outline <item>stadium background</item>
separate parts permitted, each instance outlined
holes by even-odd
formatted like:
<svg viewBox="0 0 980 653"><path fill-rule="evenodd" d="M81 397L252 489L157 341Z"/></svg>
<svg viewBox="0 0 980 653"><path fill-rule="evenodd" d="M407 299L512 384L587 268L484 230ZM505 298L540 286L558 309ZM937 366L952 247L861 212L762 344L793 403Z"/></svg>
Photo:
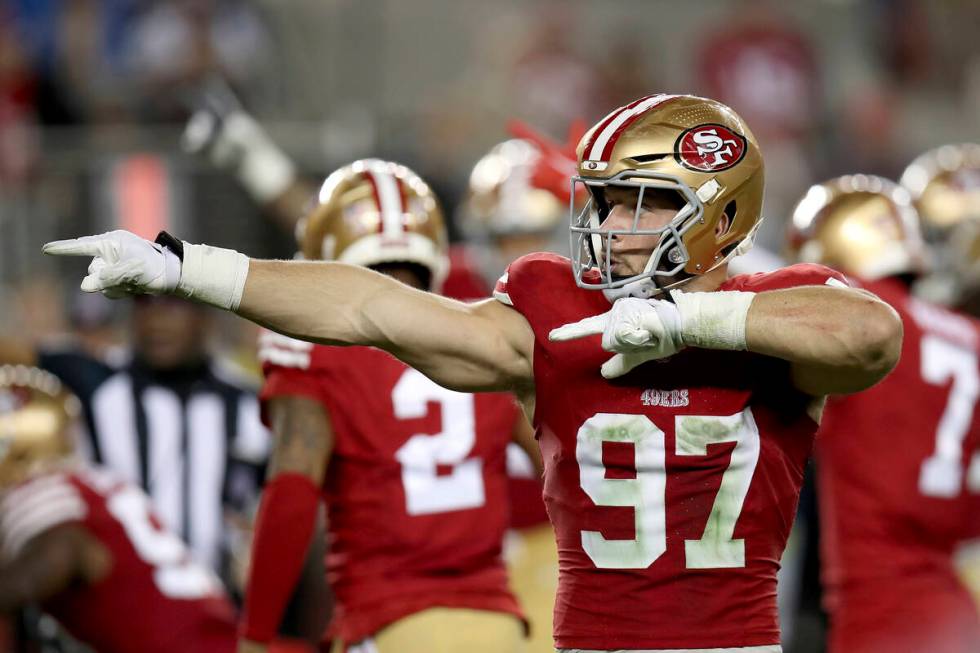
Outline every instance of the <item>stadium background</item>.
<svg viewBox="0 0 980 653"><path fill-rule="evenodd" d="M255 256L290 256L294 243L228 177L179 149L183 125L202 89L217 77L227 79L253 114L312 179L358 156L384 156L409 164L434 184L451 216L475 160L506 136L506 121L519 117L558 141L575 117L591 122L615 106L647 92L694 92L728 101L754 128L770 165L763 244L778 251L788 210L811 183L838 174L864 171L894 178L917 153L940 144L980 139L980 3L968 0L810 0L792 3L758 0L622 0L557 2L446 0L3 0L0 13L0 332L45 340L70 332L74 320L96 319L117 326L126 304L83 307L73 290L81 262L40 257L41 242L123 226L150 232L165 226L186 239L233 247ZM220 329L228 352L250 341L251 330ZM814 605L804 601L804 629L811 618L819 629ZM815 636L793 651L819 650Z"/></svg>

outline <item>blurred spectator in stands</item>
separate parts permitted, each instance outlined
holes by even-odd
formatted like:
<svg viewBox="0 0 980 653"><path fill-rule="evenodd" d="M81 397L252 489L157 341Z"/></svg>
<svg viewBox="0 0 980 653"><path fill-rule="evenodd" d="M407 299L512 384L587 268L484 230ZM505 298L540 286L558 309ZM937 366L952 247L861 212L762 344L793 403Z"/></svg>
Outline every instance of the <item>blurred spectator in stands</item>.
<svg viewBox="0 0 980 653"><path fill-rule="evenodd" d="M120 77L123 36L142 0L10 0L9 5L37 76L37 105L41 123L59 125L114 121L124 118L129 101L128 87Z"/></svg>
<svg viewBox="0 0 980 653"><path fill-rule="evenodd" d="M186 93L195 89L216 74L228 80L241 91L254 81L270 55L270 36L260 17L250 5L240 0L173 0L168 2L156 1L136 21L127 41L127 66L142 95L141 111L152 119L181 119L185 117Z"/></svg>
<svg viewBox="0 0 980 653"><path fill-rule="evenodd" d="M820 104L820 79L816 57L809 39L789 19L773 0L743 0L731 4L731 10L716 27L705 30L699 25L693 25L700 93L731 105L750 124L765 153L770 170L779 170L779 175L768 175L765 200L766 221L761 225L756 242L761 246L776 251L782 248L784 217L801 188L810 183L813 175L808 145L822 112Z"/></svg>
<svg viewBox="0 0 980 653"><path fill-rule="evenodd" d="M36 90L36 79L30 68L28 58L13 21L0 8L0 195L5 187L23 182L36 163L39 147L35 110Z"/></svg>
<svg viewBox="0 0 980 653"><path fill-rule="evenodd" d="M514 104L513 115L533 123L545 133L560 138L574 119L590 120L596 119L607 106L605 102L604 83L599 69L592 59L585 58L573 47L574 15L563 3L551 2L539 9L532 19L532 26L526 42L513 63L510 72L509 96Z"/></svg>

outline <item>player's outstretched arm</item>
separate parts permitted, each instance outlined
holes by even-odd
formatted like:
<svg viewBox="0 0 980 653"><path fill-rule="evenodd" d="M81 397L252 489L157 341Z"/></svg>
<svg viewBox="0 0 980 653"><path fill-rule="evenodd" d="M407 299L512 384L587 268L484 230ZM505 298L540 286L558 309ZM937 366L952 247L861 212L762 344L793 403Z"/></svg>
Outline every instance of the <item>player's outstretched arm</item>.
<svg viewBox="0 0 980 653"><path fill-rule="evenodd" d="M287 335L327 344L376 346L389 352L445 387L461 391L518 390L530 383L532 372L533 333L521 315L496 301L467 304L409 287L384 275L363 268L335 263L280 261L252 261L238 312L244 317Z"/></svg>
<svg viewBox="0 0 980 653"><path fill-rule="evenodd" d="M867 388L883 378L897 363L901 350L903 324L892 308L867 291L827 286L805 286L762 292L671 292L672 301L631 298L618 299L608 312L554 329L549 336L553 341L565 341L601 333L603 348L616 354L602 365L602 375L615 378L648 361L670 356L687 346L723 350L746 350L789 361L795 387L814 396L851 393Z"/></svg>
<svg viewBox="0 0 980 653"><path fill-rule="evenodd" d="M795 288L763 292L756 295L747 314L745 326L746 348L751 351L784 359L791 363L794 382L799 389L812 395L845 394L866 389L886 376L898 362L901 352L903 329L901 320L893 308L870 293L862 290L819 286L806 286Z"/></svg>
<svg viewBox="0 0 980 653"><path fill-rule="evenodd" d="M301 339L337 345L367 345L385 349L445 387L462 391L512 390L525 395L532 384L533 332L520 314L493 301L469 305L410 288L390 278L363 268L336 263L291 261L253 261L236 251L179 242L168 236L153 244L126 231L113 232L46 244L44 253L94 257L80 288L116 297L128 294L176 294L237 313L268 328Z"/></svg>
<svg viewBox="0 0 980 653"><path fill-rule="evenodd" d="M60 526L39 534L23 547L16 557L0 568L0 613L9 613L29 603L42 601L52 597L76 582L93 583L99 580L109 569L111 562L109 554L101 544L78 526Z"/></svg>

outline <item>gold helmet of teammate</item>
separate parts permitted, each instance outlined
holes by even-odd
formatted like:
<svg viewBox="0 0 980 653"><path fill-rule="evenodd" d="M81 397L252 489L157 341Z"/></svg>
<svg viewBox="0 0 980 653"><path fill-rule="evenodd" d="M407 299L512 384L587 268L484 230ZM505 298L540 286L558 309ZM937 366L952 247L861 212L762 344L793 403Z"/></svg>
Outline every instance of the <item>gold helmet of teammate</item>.
<svg viewBox="0 0 980 653"><path fill-rule="evenodd" d="M718 267L735 254L747 251L760 221L764 183L764 165L759 147L748 127L734 111L720 102L695 96L660 94L644 97L613 111L588 131L578 144L578 173L572 185L584 184L592 197L581 212L572 207L571 250L576 281L580 287L612 290L616 294L651 296ZM660 236L641 274L621 278L614 276L610 259L612 238L634 234ZM639 188L633 229L611 231L600 229L610 210L604 194L607 187ZM663 228L639 229L638 220L645 192L674 192L679 208L674 218ZM584 274L592 269L599 272L598 276Z"/></svg>
<svg viewBox="0 0 980 653"><path fill-rule="evenodd" d="M928 234L941 234L970 219L980 219L980 144L965 143L946 145L927 151L915 159L903 172L900 183L909 193Z"/></svg>
<svg viewBox="0 0 980 653"><path fill-rule="evenodd" d="M460 210L460 226L467 235L479 238L492 238L517 234L548 234L559 224L566 214L566 205L552 191L534 186L532 179L542 153L532 142L524 139L511 139L497 145L478 161L471 173L466 195Z"/></svg>
<svg viewBox="0 0 980 653"><path fill-rule="evenodd" d="M304 258L331 260L370 267L383 264L404 263L419 265L429 272L429 287L437 288L445 277L448 266L448 238L441 208L431 188L416 174L404 166L375 158L356 161L337 170L327 177L320 189L315 204L297 229L297 239Z"/></svg>
<svg viewBox="0 0 980 653"><path fill-rule="evenodd" d="M890 180L871 175L847 175L812 186L794 208L788 234L790 257L803 262L820 263L859 277L871 280L901 274L922 274L926 268L927 253L920 231L919 221L907 191Z"/></svg>
<svg viewBox="0 0 980 653"><path fill-rule="evenodd" d="M0 487L8 487L54 464L62 462L70 457L74 449L71 431L80 412L78 400L65 389L59 380L51 374L37 368L18 365L2 365L0 369Z"/></svg>

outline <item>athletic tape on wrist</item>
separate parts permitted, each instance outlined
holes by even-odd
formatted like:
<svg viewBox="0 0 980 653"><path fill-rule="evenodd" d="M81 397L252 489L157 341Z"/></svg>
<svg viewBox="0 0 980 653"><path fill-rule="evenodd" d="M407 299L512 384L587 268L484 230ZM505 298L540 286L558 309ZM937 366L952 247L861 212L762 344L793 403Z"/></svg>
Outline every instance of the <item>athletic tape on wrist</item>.
<svg viewBox="0 0 980 653"><path fill-rule="evenodd" d="M746 350L745 329L748 310L756 294L750 292L728 291L688 293L679 290L671 291L671 296L678 308L681 318L681 335L684 345L708 349L727 350Z"/></svg>
<svg viewBox="0 0 980 653"><path fill-rule="evenodd" d="M237 310L241 300L248 272L249 262L248 257L234 250L214 247L206 245L195 245L183 242L183 260L180 279L175 292L183 297L231 311Z"/></svg>

